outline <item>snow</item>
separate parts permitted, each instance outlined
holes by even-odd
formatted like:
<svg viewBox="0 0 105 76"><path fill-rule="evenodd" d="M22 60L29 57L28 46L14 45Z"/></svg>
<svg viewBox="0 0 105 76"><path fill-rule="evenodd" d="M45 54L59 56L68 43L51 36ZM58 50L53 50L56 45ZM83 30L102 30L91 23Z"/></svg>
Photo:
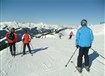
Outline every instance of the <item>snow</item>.
<svg viewBox="0 0 105 76"><path fill-rule="evenodd" d="M46 36L42 36L41 38L55 38L55 35L44 35Z"/></svg>
<svg viewBox="0 0 105 76"><path fill-rule="evenodd" d="M33 56L32 56L27 52L27 54L23 56L22 55L22 49L23 45L22 42L20 42L16 44L17 50L17 54L19 54L15 57L12 57L10 54L9 48L3 49L5 50L0 51L0 63L1 67L0 72L1 76L104 76L105 68L105 59L100 56L95 52L94 52L91 48L89 52L90 62L90 73L86 72L86 71L84 68L82 74L79 74L76 70L72 63L70 62L68 65L68 67L65 67L66 64L72 55L76 48L75 45L75 34L74 35L72 39L70 41L68 38L69 33L71 30L66 29L68 30L62 31L66 34L61 38L63 39L59 39L58 35L47 35L46 38L33 38L30 44L33 52ZM104 25L95 25L93 26L88 26L93 30L95 37L94 41L92 47L92 48L100 54L105 57L104 52L105 54L104 43ZM71 61L73 61L75 64L76 65L78 53L78 50L77 50L73 57ZM76 33L76 29L72 29L73 32ZM26 49L27 50L28 52L28 49Z"/></svg>
<svg viewBox="0 0 105 76"><path fill-rule="evenodd" d="M1 39L0 38L0 42L6 39L6 37L5 37Z"/></svg>
<svg viewBox="0 0 105 76"><path fill-rule="evenodd" d="M103 32L105 36L104 30L105 26L105 24L98 24L96 25L90 26L90 28L94 31L94 35L103 35ZM94 26L95 26L95 27L94 28Z"/></svg>

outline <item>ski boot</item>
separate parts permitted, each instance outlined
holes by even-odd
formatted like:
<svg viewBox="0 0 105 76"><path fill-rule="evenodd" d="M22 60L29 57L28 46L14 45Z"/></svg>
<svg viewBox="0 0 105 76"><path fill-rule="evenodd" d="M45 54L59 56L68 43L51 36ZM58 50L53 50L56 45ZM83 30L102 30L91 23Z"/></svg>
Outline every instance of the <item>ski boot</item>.
<svg viewBox="0 0 105 76"><path fill-rule="evenodd" d="M89 66L85 66L85 69L89 72L90 71Z"/></svg>
<svg viewBox="0 0 105 76"><path fill-rule="evenodd" d="M80 67L76 67L76 68L80 74L81 72L82 74L82 68Z"/></svg>

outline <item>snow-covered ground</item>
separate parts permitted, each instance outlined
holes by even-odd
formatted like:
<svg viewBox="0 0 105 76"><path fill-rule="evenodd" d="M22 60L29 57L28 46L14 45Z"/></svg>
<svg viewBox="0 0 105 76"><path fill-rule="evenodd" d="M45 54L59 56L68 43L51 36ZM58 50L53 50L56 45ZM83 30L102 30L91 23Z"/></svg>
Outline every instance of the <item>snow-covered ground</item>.
<svg viewBox="0 0 105 76"><path fill-rule="evenodd" d="M67 30L63 31L65 34L66 35L61 38L63 39L59 39L58 35L47 35L46 38L33 38L31 42L31 47L33 52L33 56L32 56L27 52L28 53L24 56L22 56L22 49L23 45L22 42L20 42L16 44L17 50L17 54L19 54L15 57L12 57L10 54L9 48L3 49L5 50L0 51L0 72L1 76L105 76L105 59L100 56L99 57L99 54L101 55L105 57L104 40L104 35L105 37L104 30L105 25L94 25L96 26L91 26L89 27L93 30L95 37L92 47L94 50L98 52L98 54L91 49L90 49L89 53L90 61L90 73L88 73L84 68L82 74L79 74L76 70L74 64L70 62L68 65L68 67L65 67L65 65L68 61L69 59L72 55L76 48L75 45L75 33L71 40L68 39L68 35L71 30ZM71 61L73 61L76 66L77 61L78 51L79 50L77 50L73 57ZM76 34L76 29L75 29L71 31L74 31Z"/></svg>

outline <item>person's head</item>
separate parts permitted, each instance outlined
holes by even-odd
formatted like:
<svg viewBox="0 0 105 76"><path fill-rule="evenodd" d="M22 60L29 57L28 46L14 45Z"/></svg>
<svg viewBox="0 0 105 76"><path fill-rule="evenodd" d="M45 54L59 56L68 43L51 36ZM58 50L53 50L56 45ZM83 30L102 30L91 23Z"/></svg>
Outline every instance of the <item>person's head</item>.
<svg viewBox="0 0 105 76"><path fill-rule="evenodd" d="M15 28L13 28L12 27L11 32L15 32Z"/></svg>
<svg viewBox="0 0 105 76"><path fill-rule="evenodd" d="M87 20L85 19L84 18L81 22L81 26L87 26Z"/></svg>

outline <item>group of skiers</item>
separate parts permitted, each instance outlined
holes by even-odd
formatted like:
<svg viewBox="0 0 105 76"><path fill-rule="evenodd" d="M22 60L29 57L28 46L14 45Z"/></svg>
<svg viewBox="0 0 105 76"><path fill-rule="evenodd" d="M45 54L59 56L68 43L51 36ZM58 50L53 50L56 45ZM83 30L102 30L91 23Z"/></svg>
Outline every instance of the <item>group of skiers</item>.
<svg viewBox="0 0 105 76"><path fill-rule="evenodd" d="M71 39L74 34L72 30L69 35L69 39ZM59 38L61 39L62 36L65 36L61 33L59 33Z"/></svg>
<svg viewBox="0 0 105 76"><path fill-rule="evenodd" d="M8 44L10 47L10 52L12 56L16 56L16 46L15 45L17 41L18 37L17 33L16 33L14 28L12 28L6 35L7 41L8 39ZM27 30L25 30L25 32L22 37L22 41L24 46L23 47L23 55L27 54L25 53L26 45L27 45L30 53L32 54L31 49L29 43L31 42L31 38L29 34L28 35Z"/></svg>
<svg viewBox="0 0 105 76"><path fill-rule="evenodd" d="M89 57L88 53L90 48L91 48L92 44L94 38L92 30L87 26L87 20L85 19L84 18L81 22L81 27L77 30L75 44L76 42L76 47L79 48L79 51L77 59L77 64L76 68L81 74L82 70L83 58L84 55L84 66L87 71L90 71L89 64ZM71 31L69 35L69 39L71 39L73 35L74 35L72 31ZM60 37L61 39L61 36Z"/></svg>
<svg viewBox="0 0 105 76"><path fill-rule="evenodd" d="M84 59L85 63L84 64L87 71L91 70L89 68L89 55L88 57L89 48L91 48L92 44L94 38L92 30L88 27L87 26L87 20L83 19L81 22L81 27L77 30L76 37L76 42L75 40L76 44L76 47L79 48L79 53L77 59L77 70L80 72L82 72L82 65L83 57L84 55ZM15 56L16 54L16 49L15 44L17 40L18 37L16 33L14 28L12 28L11 31L6 34L6 36L8 40L8 42L10 46L10 51L12 56ZM31 38L29 34L28 34L26 30L25 33L22 37L23 45L24 43L23 50L23 56L25 53L26 46L27 44L30 53L32 54L32 53L29 43L31 42ZM69 39L71 39L73 34L73 32L71 32L70 35ZM61 36L60 37L61 39Z"/></svg>

